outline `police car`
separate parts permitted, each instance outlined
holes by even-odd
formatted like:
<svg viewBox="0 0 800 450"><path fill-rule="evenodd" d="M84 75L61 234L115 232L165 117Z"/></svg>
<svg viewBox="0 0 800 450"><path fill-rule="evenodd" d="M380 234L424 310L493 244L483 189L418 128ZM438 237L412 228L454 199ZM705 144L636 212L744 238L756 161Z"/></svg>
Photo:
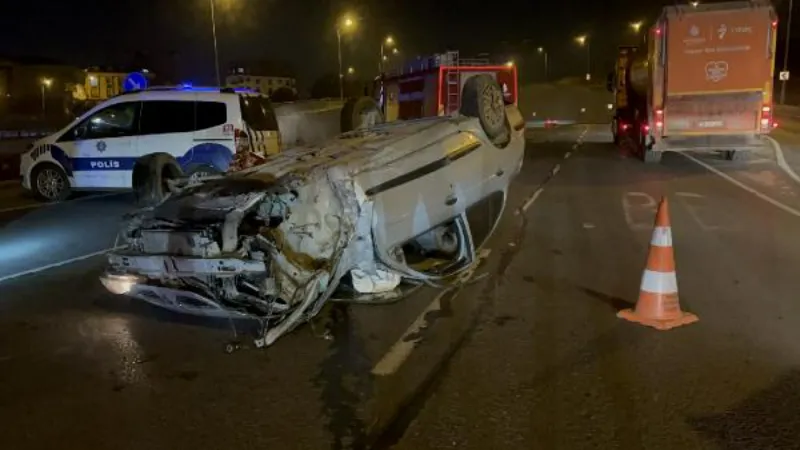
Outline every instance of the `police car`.
<svg viewBox="0 0 800 450"><path fill-rule="evenodd" d="M176 161L186 176L204 176L227 171L237 152L248 151L264 156L278 153L280 146L278 126L272 105L266 96L241 89L219 88L193 88L189 86L157 87L121 94L95 107L61 130L34 143L31 149L22 155L20 170L23 186L42 200L57 201L67 198L73 191L131 189L134 169L139 162L155 155L169 155Z"/></svg>

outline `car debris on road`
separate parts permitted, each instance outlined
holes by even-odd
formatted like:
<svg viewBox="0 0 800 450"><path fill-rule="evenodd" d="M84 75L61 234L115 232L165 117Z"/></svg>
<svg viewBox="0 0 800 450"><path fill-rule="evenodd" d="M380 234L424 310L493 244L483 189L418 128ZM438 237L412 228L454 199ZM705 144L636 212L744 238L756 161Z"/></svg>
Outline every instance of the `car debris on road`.
<svg viewBox="0 0 800 450"><path fill-rule="evenodd" d="M521 169L524 151L524 120L515 105L506 105L499 84L487 75L475 75L465 83L461 112L448 116L382 125L346 133L322 146L292 148L233 174L177 184L161 203L129 216L120 237L126 248L109 254L109 269L100 279L110 292L131 296L174 311L207 316L257 318L264 329L255 346L266 346L315 316L335 293L363 303L378 303L401 292L403 282L443 285L460 282L477 261L477 251L494 230L504 210L510 181ZM489 203L492 214L490 227L481 237L471 228L470 213Z"/></svg>

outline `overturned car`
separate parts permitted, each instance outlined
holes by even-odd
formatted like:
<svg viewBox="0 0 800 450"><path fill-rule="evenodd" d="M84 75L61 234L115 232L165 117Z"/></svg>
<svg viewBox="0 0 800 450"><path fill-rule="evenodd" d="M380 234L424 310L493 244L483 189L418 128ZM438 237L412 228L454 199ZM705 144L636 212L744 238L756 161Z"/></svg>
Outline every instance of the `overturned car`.
<svg viewBox="0 0 800 450"><path fill-rule="evenodd" d="M201 315L258 318L265 327L257 345L267 345L315 315L331 297L377 302L399 295L406 283L448 284L476 263L476 251L493 232L504 210L510 181L521 169L524 150L524 122L515 105L504 105L502 90L490 76L476 75L465 83L459 115L388 124L346 133L322 146L294 148L271 157L263 164L199 183L193 181L171 186L171 193L160 203L129 216L121 236L122 250L109 254L109 267L100 280L112 292L137 298L174 311Z"/></svg>

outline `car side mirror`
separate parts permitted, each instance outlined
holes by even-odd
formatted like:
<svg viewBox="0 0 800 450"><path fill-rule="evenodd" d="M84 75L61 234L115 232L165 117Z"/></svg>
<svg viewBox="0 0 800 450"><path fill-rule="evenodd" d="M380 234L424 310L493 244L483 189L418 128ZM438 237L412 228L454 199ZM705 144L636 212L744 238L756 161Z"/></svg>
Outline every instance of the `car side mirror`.
<svg viewBox="0 0 800 450"><path fill-rule="evenodd" d="M612 72L607 75L606 86L607 90L610 92L614 92L614 73Z"/></svg>

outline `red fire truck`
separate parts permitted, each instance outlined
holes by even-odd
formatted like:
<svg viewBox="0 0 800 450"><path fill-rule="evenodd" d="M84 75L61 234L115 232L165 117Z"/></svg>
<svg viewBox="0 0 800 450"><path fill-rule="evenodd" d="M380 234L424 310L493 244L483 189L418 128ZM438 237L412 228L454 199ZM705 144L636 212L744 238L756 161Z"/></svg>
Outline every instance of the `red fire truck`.
<svg viewBox="0 0 800 450"><path fill-rule="evenodd" d="M507 104L517 104L518 84L516 66L512 64L494 65L487 59L459 59L459 51L450 51L427 58L418 58L410 62L387 68L385 73L376 80L377 98L387 122L450 114L459 109L462 89L467 79L478 74L491 74L502 87Z"/></svg>

